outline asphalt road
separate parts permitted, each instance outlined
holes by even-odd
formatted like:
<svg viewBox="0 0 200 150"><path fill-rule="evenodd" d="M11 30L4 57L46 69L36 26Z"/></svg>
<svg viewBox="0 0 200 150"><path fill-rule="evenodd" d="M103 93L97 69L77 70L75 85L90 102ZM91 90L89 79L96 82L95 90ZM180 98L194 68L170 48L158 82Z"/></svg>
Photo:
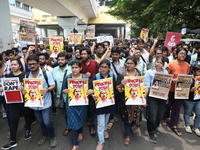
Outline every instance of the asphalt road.
<svg viewBox="0 0 200 150"><path fill-rule="evenodd" d="M120 119L114 125L112 129L108 130L109 135L110 135L109 139L106 139L104 150L144 150L142 149L149 150L200 150L200 137L197 137L194 133L190 134L186 133L184 130L183 114L181 113L179 124L179 128L183 135L179 137L172 132L168 126L163 126L161 125L159 129L160 133L157 137L157 144L153 144L149 142L149 139L147 135L146 127L146 123L145 119L142 120L140 128L137 129L136 133L131 135L131 142L129 146L125 146L123 143L124 137L124 129L123 124ZM32 126L32 137L29 141L24 141L24 118L19 124L17 136L17 142L18 146L12 149L19 150L60 150L71 150L72 146L72 136L70 131L69 136L63 136L62 134L65 128L65 124L64 115L60 109L58 114L53 116L53 122L55 129L56 137L58 141L58 144L56 148L49 148L49 142L47 142L42 146L37 146L37 142L41 137L41 130L38 122ZM93 137L90 136L88 127L85 123L84 127L83 132L84 139L79 143L80 150L95 150L97 142L97 136ZM6 119L0 119L0 146L5 145L8 141L7 137L8 131L7 123ZM192 116L191 121L192 123Z"/></svg>

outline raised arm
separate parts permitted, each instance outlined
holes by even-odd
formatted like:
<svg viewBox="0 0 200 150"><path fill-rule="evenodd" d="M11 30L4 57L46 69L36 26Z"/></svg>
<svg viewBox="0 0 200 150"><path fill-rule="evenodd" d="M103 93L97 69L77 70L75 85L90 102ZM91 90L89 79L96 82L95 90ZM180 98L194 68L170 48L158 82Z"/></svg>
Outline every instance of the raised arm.
<svg viewBox="0 0 200 150"><path fill-rule="evenodd" d="M91 55L95 54L94 53L95 48L96 46L96 42L93 41L93 44L91 48Z"/></svg>
<svg viewBox="0 0 200 150"><path fill-rule="evenodd" d="M153 59L154 54L155 56L154 50L158 41L157 39L154 39L154 42L150 50L149 55L149 62L151 63Z"/></svg>

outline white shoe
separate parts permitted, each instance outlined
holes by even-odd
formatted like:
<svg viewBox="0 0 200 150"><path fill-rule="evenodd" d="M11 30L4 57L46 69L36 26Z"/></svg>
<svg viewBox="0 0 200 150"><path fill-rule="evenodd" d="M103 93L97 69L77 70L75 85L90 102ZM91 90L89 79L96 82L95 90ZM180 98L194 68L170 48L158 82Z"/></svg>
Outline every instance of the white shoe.
<svg viewBox="0 0 200 150"><path fill-rule="evenodd" d="M197 127L197 129L192 128L194 129L192 129L194 133L198 136L200 136L200 131Z"/></svg>
<svg viewBox="0 0 200 150"><path fill-rule="evenodd" d="M185 131L189 133L192 133L191 127L189 126L185 126Z"/></svg>

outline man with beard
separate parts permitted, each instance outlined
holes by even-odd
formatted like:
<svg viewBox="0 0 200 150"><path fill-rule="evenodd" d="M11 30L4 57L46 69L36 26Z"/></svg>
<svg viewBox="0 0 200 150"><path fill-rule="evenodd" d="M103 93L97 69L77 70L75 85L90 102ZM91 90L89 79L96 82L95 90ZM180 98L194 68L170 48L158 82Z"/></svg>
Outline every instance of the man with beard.
<svg viewBox="0 0 200 150"><path fill-rule="evenodd" d="M149 61L149 52L147 52L144 48L144 40L142 39L137 39L136 43L137 41L137 46L141 51L141 58L140 56L141 61L145 62L147 65Z"/></svg>
<svg viewBox="0 0 200 150"><path fill-rule="evenodd" d="M92 59L90 59L91 54L91 50L89 48L83 47L80 51L81 56L82 60L81 62L82 68L82 73L83 73L87 76L88 76L91 81L92 79L95 75L96 74L98 73L98 65L97 61L96 61ZM90 133L91 135L95 135L96 134L95 127L95 102L91 96L89 96L89 100L88 117L89 127Z"/></svg>
<svg viewBox="0 0 200 150"><path fill-rule="evenodd" d="M49 61L49 57L48 54L44 53L40 53L39 56L39 61L40 67L42 70L46 70L48 72L52 75L53 68L47 65L48 61Z"/></svg>
<svg viewBox="0 0 200 150"><path fill-rule="evenodd" d="M98 43L97 45L94 41L93 44L93 45L91 49L91 55L93 55L94 59L98 62L96 63L100 63L101 58L104 54L105 50L103 43ZM95 49L95 45L96 45L97 52L98 53L94 54Z"/></svg>
<svg viewBox="0 0 200 150"><path fill-rule="evenodd" d="M130 55L135 57L137 61L137 65L134 67L137 68L140 72L143 77L144 76L147 70L147 66L146 65L144 62L140 60L141 54L140 49L136 47L134 52L132 52L132 54Z"/></svg>
<svg viewBox="0 0 200 150"><path fill-rule="evenodd" d="M80 51L80 47L76 47L75 45L75 52L74 56L75 54L75 59L81 61L82 57L81 59Z"/></svg>
<svg viewBox="0 0 200 150"><path fill-rule="evenodd" d="M60 52L57 57L58 62L58 66L54 68L53 69L53 73L52 71L54 81L56 82L56 95L55 93L54 97L60 98L61 94L62 85L63 83L64 75L66 76L71 73L72 73L71 67L72 66L68 65L69 55L68 55L64 52ZM69 130L70 130L67 126L67 119L66 122L66 128L63 133L64 136L68 135ZM65 102L66 100L66 94L63 94L63 98ZM65 119L67 118L66 116ZM65 111L65 108L64 109Z"/></svg>
<svg viewBox="0 0 200 150"><path fill-rule="evenodd" d="M51 111L52 100L51 95L51 91L54 90L55 86L55 83L51 74L47 72L46 71L46 76L45 78L44 72L40 69L39 65L39 61L38 57L34 55L30 55L27 59L27 63L30 70L31 70L29 75L27 75L27 78L32 79L42 79L43 83L42 81L43 88L44 89L40 90L41 94L44 96L43 99L44 103L43 107L29 107L34 110L35 114L37 117L41 127L42 131L42 138L38 141L37 145L40 146L42 146L49 138L50 142L50 147L53 148L57 146L57 141L55 137L54 127L52 122Z"/></svg>

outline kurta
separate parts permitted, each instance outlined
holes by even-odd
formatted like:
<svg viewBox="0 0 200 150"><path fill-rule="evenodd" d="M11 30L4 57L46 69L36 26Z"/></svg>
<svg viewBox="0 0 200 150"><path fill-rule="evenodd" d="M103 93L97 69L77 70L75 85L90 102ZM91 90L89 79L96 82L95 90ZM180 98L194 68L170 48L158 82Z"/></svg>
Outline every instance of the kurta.
<svg viewBox="0 0 200 150"><path fill-rule="evenodd" d="M84 122L86 118L87 110L87 106L83 105L84 106L69 106L68 99L68 95L67 93L66 102L66 111L67 123L67 127L71 129L76 130L81 129L79 128L83 127ZM68 81L66 81L70 78L72 78L72 74L68 74L70 75L66 76L63 82L63 89L68 89ZM87 78L85 79L89 78L83 74L82 73L82 78Z"/></svg>

